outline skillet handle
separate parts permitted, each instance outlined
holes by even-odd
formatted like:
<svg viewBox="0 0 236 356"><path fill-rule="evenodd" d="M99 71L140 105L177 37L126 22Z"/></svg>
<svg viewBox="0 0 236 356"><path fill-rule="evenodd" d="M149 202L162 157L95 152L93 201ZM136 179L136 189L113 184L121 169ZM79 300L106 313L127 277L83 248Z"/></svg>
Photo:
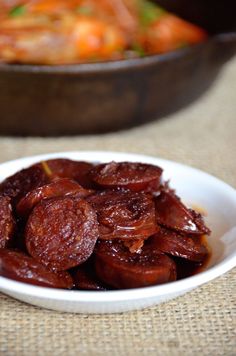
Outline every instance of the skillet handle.
<svg viewBox="0 0 236 356"><path fill-rule="evenodd" d="M215 36L215 48L214 52L215 60L221 63L223 63L227 61L236 54L236 32L228 32L226 33L222 33Z"/></svg>

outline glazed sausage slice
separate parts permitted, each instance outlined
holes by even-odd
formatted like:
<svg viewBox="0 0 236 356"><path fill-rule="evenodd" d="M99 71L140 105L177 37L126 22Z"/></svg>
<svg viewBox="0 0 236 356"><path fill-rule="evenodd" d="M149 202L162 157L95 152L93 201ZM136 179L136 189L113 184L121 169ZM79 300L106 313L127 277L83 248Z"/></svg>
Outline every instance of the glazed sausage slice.
<svg viewBox="0 0 236 356"><path fill-rule="evenodd" d="M7 178L0 184L0 194L11 198L15 206L23 196L25 196L28 192L51 182L56 178L69 178L77 182L84 187L90 188L93 184L88 176L88 173L93 166L93 165L87 162L74 161L67 159L53 159L51 160L39 162L27 168L22 170Z"/></svg>
<svg viewBox="0 0 236 356"><path fill-rule="evenodd" d="M97 214L99 225L100 239L112 239L114 238L127 240L130 239L145 239L155 233L158 228L155 216L155 206L151 197L143 193L139 193L119 191L107 191L99 192L87 198L88 202L93 206Z"/></svg>
<svg viewBox="0 0 236 356"><path fill-rule="evenodd" d="M27 193L19 202L16 207L17 213L21 216L27 216L33 208L39 202L44 199L49 198L60 196L63 196L75 194L79 197L85 197L91 193L91 191L85 189L80 185L76 182L70 179L66 178L58 178L58 179L46 185L37 188Z"/></svg>
<svg viewBox="0 0 236 356"><path fill-rule="evenodd" d="M32 258L21 252L10 250L4 249L0 249L0 275L4 277L31 284L41 286L56 288L63 288L68 289L72 288L73 284L73 280L69 273L64 271L57 273L52 272Z"/></svg>
<svg viewBox="0 0 236 356"><path fill-rule="evenodd" d="M0 196L0 248L3 248L7 246L12 238L14 233L15 227L15 222L13 217L11 203L10 204L11 200L9 197Z"/></svg>
<svg viewBox="0 0 236 356"><path fill-rule="evenodd" d="M148 164L140 163L124 162L118 163L114 162L110 162L110 163L98 165L91 170L90 174L94 182L100 186L104 188L121 188L128 189L135 192L144 191L149 192L153 192L158 191L160 185L160 181L162 173L162 168Z"/></svg>
<svg viewBox="0 0 236 356"><path fill-rule="evenodd" d="M207 227L204 221L204 220L203 216L199 213L192 209L189 209L189 211L191 214L195 223L200 231L202 232L202 234L210 235L211 234L211 230Z"/></svg>
<svg viewBox="0 0 236 356"><path fill-rule="evenodd" d="M0 194L10 197L14 206L22 197L30 191L36 188L48 183L48 178L47 176L40 166L36 164L36 165L30 167L22 170L7 178L0 184Z"/></svg>
<svg viewBox="0 0 236 356"><path fill-rule="evenodd" d="M167 229L161 228L158 233L148 239L147 244L150 244L154 249L158 249L163 252L171 255L187 259L191 261L198 262L202 262L205 260L209 253L205 245L201 241L201 239L197 236L192 235L192 236L181 235L173 231Z"/></svg>
<svg viewBox="0 0 236 356"><path fill-rule="evenodd" d="M156 250L150 249L143 249L141 253L130 253L128 249L119 241L99 241L96 248L95 256L95 265L96 273L103 282L115 288L121 289L142 287L160 284L172 281L176 279L176 267L174 262L167 256Z"/></svg>
<svg viewBox="0 0 236 356"><path fill-rule="evenodd" d="M94 165L90 163L81 161L74 161L69 159L65 159L61 158L62 159L53 159L41 162L41 165L47 174L47 175L52 177L69 178L76 181L81 185L86 188L91 188L93 185L88 175L88 173Z"/></svg>
<svg viewBox="0 0 236 356"><path fill-rule="evenodd" d="M209 234L210 230L206 227L200 214L198 214L192 210L188 209L181 201L176 195L170 192L162 191L159 196L155 197L155 201L157 222L161 225L165 226L183 233L200 234Z"/></svg>
<svg viewBox="0 0 236 356"><path fill-rule="evenodd" d="M98 230L98 225L96 215L92 207L84 200L71 196L66 196L44 200L37 204L30 215L26 225L25 237L27 249L30 255L43 264L55 270L66 270L82 263L87 260L92 253L97 239L99 235Z"/></svg>

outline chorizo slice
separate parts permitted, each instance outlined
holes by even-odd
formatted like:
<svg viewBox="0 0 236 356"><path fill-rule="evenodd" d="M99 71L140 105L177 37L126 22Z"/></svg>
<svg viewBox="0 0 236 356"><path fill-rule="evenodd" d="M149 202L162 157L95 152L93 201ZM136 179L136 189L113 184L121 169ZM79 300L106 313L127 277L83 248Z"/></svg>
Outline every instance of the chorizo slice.
<svg viewBox="0 0 236 356"><path fill-rule="evenodd" d="M149 238L147 242L153 248L158 249L163 252L168 254L186 259L195 262L203 262L207 257L209 253L206 247L201 241L200 237L195 235L188 236L179 234L173 231L167 229L161 228L158 233Z"/></svg>
<svg viewBox="0 0 236 356"><path fill-rule="evenodd" d="M29 254L41 263L57 271L66 270L81 264L87 260L92 253L97 239L99 235L98 228L98 224L96 214L91 206L85 200L72 196L60 197L43 200L37 204L30 215L26 225L25 236L26 244Z"/></svg>
<svg viewBox="0 0 236 356"><path fill-rule="evenodd" d="M49 270L44 266L39 263L31 257L21 252L10 250L4 249L0 249L0 275L4 277L31 284L41 286L56 288L70 289L73 285L73 280L69 273L65 271L57 273Z"/></svg>
<svg viewBox="0 0 236 356"><path fill-rule="evenodd" d="M135 192L143 191L150 192L154 192L159 190L161 177L162 173L162 169L160 167L148 164L141 163L123 162L118 163L114 162L109 162L111 163L97 165L91 170L90 174L94 182L98 185L104 188L121 188L128 189Z"/></svg>
<svg viewBox="0 0 236 356"><path fill-rule="evenodd" d="M8 246L10 241L13 237L15 229L15 221L13 217L12 211L11 200L9 197L0 196L0 248L4 248Z"/></svg>
<svg viewBox="0 0 236 356"><path fill-rule="evenodd" d="M192 209L189 209L190 212L193 218L193 219L199 230L200 232L201 230L202 234L210 235L211 234L211 230L207 227L204 221L203 215L199 213Z"/></svg>
<svg viewBox="0 0 236 356"><path fill-rule="evenodd" d="M95 251L95 267L96 273L100 280L109 285L115 288L121 289L142 287L160 284L176 280L176 267L174 262L169 257L157 250L143 248L141 253L132 253L125 247L121 241L99 241Z"/></svg>
<svg viewBox="0 0 236 356"><path fill-rule="evenodd" d="M200 214L198 214L192 210L187 208L176 195L171 192L163 191L155 198L156 214L158 224L178 231L183 233L200 234L209 234L210 230L206 227L202 218Z"/></svg>
<svg viewBox="0 0 236 356"><path fill-rule="evenodd" d="M93 207L96 211L99 224L100 239L121 239L125 240L132 239L146 239L157 231L158 227L156 222L155 213L155 206L151 196L143 193L136 193L128 191L110 191L102 191L88 197L87 200Z"/></svg>
<svg viewBox="0 0 236 356"><path fill-rule="evenodd" d="M11 198L14 208L19 200L30 191L36 188L48 183L49 181L47 176L40 166L37 164L17 172L13 175L5 179L0 185L0 194Z"/></svg>
<svg viewBox="0 0 236 356"><path fill-rule="evenodd" d="M68 159L60 158L62 159L53 159L41 162L42 167L48 176L52 178L55 177L65 178L69 178L77 182L85 188L91 188L93 185L87 173L95 166L93 164L86 162L80 161L76 161Z"/></svg>
<svg viewBox="0 0 236 356"><path fill-rule="evenodd" d="M91 191L85 189L80 185L76 182L68 178L58 178L58 179L46 185L37 188L29 192L21 199L17 205L16 210L19 216L27 216L36 204L42 200L48 198L70 195L75 194L80 197L85 197L91 193Z"/></svg>
<svg viewBox="0 0 236 356"><path fill-rule="evenodd" d="M17 172L13 175L5 179L0 185L0 194L5 196L9 196L12 200L14 206L18 203L20 199L26 195L30 191L47 184L58 178L69 178L76 181L81 185L86 188L90 188L94 185L88 175L88 173L93 166L91 163L79 161L74 161L67 159L53 159L51 160L39 162L29 167Z"/></svg>

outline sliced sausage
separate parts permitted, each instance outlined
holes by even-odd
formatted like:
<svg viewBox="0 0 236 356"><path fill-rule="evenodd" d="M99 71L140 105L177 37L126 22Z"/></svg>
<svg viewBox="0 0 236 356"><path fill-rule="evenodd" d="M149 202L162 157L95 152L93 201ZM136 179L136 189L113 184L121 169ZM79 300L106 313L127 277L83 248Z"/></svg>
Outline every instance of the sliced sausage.
<svg viewBox="0 0 236 356"><path fill-rule="evenodd" d="M87 260L92 253L97 239L99 235L98 230L98 224L96 214L91 206L84 200L71 196L66 196L44 200L37 204L30 215L26 225L25 237L27 249L30 255L43 264L55 270L66 270L82 263Z"/></svg>
<svg viewBox="0 0 236 356"><path fill-rule="evenodd" d="M88 172L95 166L92 164L87 162L79 161L75 161L68 159L60 158L62 159L53 159L41 162L41 165L45 171L48 175L53 177L68 178L72 179L76 181L81 185L86 188L91 188L93 185L88 175Z"/></svg>
<svg viewBox="0 0 236 356"><path fill-rule="evenodd" d="M122 239L126 240L131 239L145 239L155 233L158 228L155 216L155 206L151 196L141 193L118 191L110 191L106 191L100 192L88 197L88 201L94 208L97 214L99 225L100 239Z"/></svg>
<svg viewBox="0 0 236 356"><path fill-rule="evenodd" d="M0 248L3 248L7 246L12 238L14 233L15 227L15 222L13 217L11 203L11 199L8 197L0 196Z"/></svg>
<svg viewBox="0 0 236 356"><path fill-rule="evenodd" d="M135 192L144 191L149 192L153 192L158 191L160 185L160 181L162 173L162 169L160 167L142 163L120 162L122 163L110 162L110 163L98 165L91 170L90 174L94 182L100 186L104 188L121 188L128 189Z"/></svg>
<svg viewBox="0 0 236 356"><path fill-rule="evenodd" d="M45 184L49 181L47 176L40 166L40 165L36 164L36 165L30 167L22 170L7 178L0 184L0 194L6 196L10 197L13 203L14 207L22 197L30 191Z"/></svg>
<svg viewBox="0 0 236 356"><path fill-rule="evenodd" d="M184 233L199 234L209 234L210 231L205 225L202 218L200 218L201 215L194 212L186 207L176 195L171 192L163 191L155 198L156 213L157 221L159 224Z"/></svg>
<svg viewBox="0 0 236 356"><path fill-rule="evenodd" d="M95 263L96 273L101 280L111 286L120 289L144 287L169 282L176 279L176 267L174 262L167 256L156 250L148 249L143 249L141 253L132 253L119 241L99 241L96 248Z"/></svg>
<svg viewBox="0 0 236 356"><path fill-rule="evenodd" d="M203 216L199 213L192 209L189 209L190 212L193 218L193 219L199 230L200 232L201 230L202 234L210 235L211 234L211 230L206 226Z"/></svg>
<svg viewBox="0 0 236 356"><path fill-rule="evenodd" d="M199 236L190 235L192 236L182 235L177 233L173 231L163 228L161 228L158 233L151 237L147 242L153 248L158 249L163 252L171 255L184 258L193 261L197 262L201 262L205 260L209 253L205 245L201 241Z"/></svg>
<svg viewBox="0 0 236 356"><path fill-rule="evenodd" d="M94 165L87 162L78 161L74 161L67 159L51 159L53 160L42 161L35 164L27 168L22 170L7 178L0 184L0 194L2 195L11 197L14 205L18 203L21 198L26 195L30 191L49 183L56 178L69 178L76 181L85 188L89 188L94 185L88 175L88 173Z"/></svg>
<svg viewBox="0 0 236 356"><path fill-rule="evenodd" d="M80 185L76 182L68 178L58 178L58 179L46 185L37 188L27 193L19 202L16 207L17 213L21 216L27 216L33 208L39 202L44 199L49 198L60 196L63 196L75 194L80 197L85 197L91 193L91 191L85 189Z"/></svg>
<svg viewBox="0 0 236 356"><path fill-rule="evenodd" d="M31 284L41 286L56 288L63 288L68 289L72 288L73 284L73 280L69 273L64 271L58 273L52 272L32 258L21 252L10 250L4 249L0 249L0 275L4 277Z"/></svg>

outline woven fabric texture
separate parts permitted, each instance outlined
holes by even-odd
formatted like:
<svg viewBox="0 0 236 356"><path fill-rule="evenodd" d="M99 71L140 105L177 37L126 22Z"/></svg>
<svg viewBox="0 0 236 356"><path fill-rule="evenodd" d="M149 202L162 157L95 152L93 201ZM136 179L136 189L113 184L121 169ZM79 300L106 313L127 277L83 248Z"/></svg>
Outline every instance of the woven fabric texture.
<svg viewBox="0 0 236 356"><path fill-rule="evenodd" d="M22 303L4 295L0 295L0 354L5 356L52 355L62 356L67 355L175 355L223 355L232 356L236 354L236 269L223 276L183 296L164 304L143 310L113 315L90 315L68 314L45 310ZM41 153L74 150L101 150L124 151L151 155L178 161L204 170L222 179L236 188L236 59L232 59L224 68L211 88L194 103L180 111L161 120L126 131L98 136L47 138L22 138L0 137L0 162L25 156Z"/></svg>

